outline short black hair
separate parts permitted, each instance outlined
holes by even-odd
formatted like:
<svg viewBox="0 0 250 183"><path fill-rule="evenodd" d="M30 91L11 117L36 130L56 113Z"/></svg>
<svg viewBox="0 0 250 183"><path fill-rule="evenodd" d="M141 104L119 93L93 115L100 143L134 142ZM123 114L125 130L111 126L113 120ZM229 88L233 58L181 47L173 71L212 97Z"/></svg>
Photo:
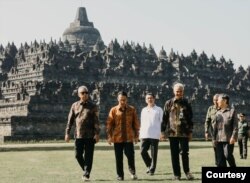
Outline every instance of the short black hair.
<svg viewBox="0 0 250 183"><path fill-rule="evenodd" d="M147 91L146 96L149 95L153 97L154 99L155 97L155 96L152 92L148 92Z"/></svg>
<svg viewBox="0 0 250 183"><path fill-rule="evenodd" d="M127 93L124 91L119 91L118 93L118 97L119 95L126 96L127 98Z"/></svg>
<svg viewBox="0 0 250 183"><path fill-rule="evenodd" d="M239 116L246 116L245 113L239 113Z"/></svg>
<svg viewBox="0 0 250 183"><path fill-rule="evenodd" d="M223 93L224 94L220 94L220 97L228 102L225 103L229 104L229 99L230 99L228 95Z"/></svg>

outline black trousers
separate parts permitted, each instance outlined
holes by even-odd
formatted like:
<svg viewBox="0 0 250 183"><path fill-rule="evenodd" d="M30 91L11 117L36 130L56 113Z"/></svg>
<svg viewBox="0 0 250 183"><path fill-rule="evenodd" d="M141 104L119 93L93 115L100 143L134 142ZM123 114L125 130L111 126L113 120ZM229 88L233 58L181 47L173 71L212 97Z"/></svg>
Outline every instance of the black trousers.
<svg viewBox="0 0 250 183"><path fill-rule="evenodd" d="M236 167L235 159L233 155L234 145L235 144L230 144L227 142L218 142L216 145L216 151L218 163L217 166L220 167L227 167L227 165L226 161L227 161L230 167Z"/></svg>
<svg viewBox="0 0 250 183"><path fill-rule="evenodd" d="M141 139L141 155L143 160L145 164L149 169L150 172L154 173L156 168L157 161L158 149L159 140L157 139L145 138L147 139ZM150 156L148 152L148 151L150 147L151 151Z"/></svg>
<svg viewBox="0 0 250 183"><path fill-rule="evenodd" d="M84 172L84 175L88 177L90 176L90 174L92 167L94 151L95 142L93 138L88 138L86 139L76 139L75 142L75 157L77 160L80 166Z"/></svg>
<svg viewBox="0 0 250 183"><path fill-rule="evenodd" d="M135 166L135 161L134 148L134 144L131 142L126 142L122 143L114 143L115 156L116 162L116 167L117 175L124 178L123 160L123 151L126 156L128 161L128 167L131 174L135 174L136 173Z"/></svg>
<svg viewBox="0 0 250 183"><path fill-rule="evenodd" d="M171 154L171 158L173 171L175 176L181 176L180 165L179 154L181 155L182 161L183 169L185 173L185 174L189 172L190 172L189 163L189 142L187 137L169 137Z"/></svg>
<svg viewBox="0 0 250 183"><path fill-rule="evenodd" d="M215 163L216 167L218 164L218 160L216 150L216 148L212 142L212 144L214 153L215 161Z"/></svg>
<svg viewBox="0 0 250 183"><path fill-rule="evenodd" d="M238 142L240 155L244 157L247 157L247 146L248 136L247 134L243 135L245 134L239 134L238 137Z"/></svg>

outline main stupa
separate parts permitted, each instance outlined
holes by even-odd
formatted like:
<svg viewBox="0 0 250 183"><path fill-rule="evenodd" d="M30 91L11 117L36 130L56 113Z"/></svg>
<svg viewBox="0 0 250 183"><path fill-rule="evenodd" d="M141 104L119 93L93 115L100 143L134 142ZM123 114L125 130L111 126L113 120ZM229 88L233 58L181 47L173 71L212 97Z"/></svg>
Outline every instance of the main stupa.
<svg viewBox="0 0 250 183"><path fill-rule="evenodd" d="M64 31L63 35L63 39L64 41L68 40L70 45L80 44L79 45L80 47L84 48L93 48L94 45L99 41L101 41L101 36L99 32L96 28L94 28L93 22L89 22L86 11L87 10L83 7L79 7L77 10L76 16L74 22L70 23L70 27L69 27Z"/></svg>

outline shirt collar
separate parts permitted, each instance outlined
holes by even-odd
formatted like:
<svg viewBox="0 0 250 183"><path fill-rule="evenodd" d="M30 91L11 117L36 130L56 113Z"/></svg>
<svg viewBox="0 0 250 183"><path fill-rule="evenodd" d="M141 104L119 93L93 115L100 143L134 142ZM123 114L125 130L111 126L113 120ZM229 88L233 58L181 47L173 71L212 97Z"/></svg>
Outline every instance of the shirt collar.
<svg viewBox="0 0 250 183"><path fill-rule="evenodd" d="M117 108L121 111L122 111L122 109L120 105L118 104ZM125 111L127 109L127 105L125 105Z"/></svg>
<svg viewBox="0 0 250 183"><path fill-rule="evenodd" d="M219 109L223 112L230 111L230 108L228 107L224 109Z"/></svg>
<svg viewBox="0 0 250 183"><path fill-rule="evenodd" d="M80 105L84 105L88 103L88 100L86 101L85 102L80 100L80 102L79 100Z"/></svg>

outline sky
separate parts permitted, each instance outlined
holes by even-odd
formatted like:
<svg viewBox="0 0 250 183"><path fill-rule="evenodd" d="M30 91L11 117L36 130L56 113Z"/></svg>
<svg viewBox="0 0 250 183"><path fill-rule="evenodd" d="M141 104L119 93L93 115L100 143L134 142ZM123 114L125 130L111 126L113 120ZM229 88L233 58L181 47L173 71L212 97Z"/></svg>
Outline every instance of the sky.
<svg viewBox="0 0 250 183"><path fill-rule="evenodd" d="M250 0L0 0L0 42L4 47L9 43L14 42L17 47L22 43L27 42L44 40L48 43L51 39L58 40L62 37L64 30L69 27L70 23L74 21L77 8L82 7L86 8L89 21L94 22L94 27L98 29L105 44L107 45L116 38L121 45L125 41L138 43L147 47L151 44L158 55L162 47L168 54L172 49L176 52L185 56L189 55L194 50L200 55L204 51L210 59L212 53L218 61L222 55L227 60L232 59L236 70L241 64L245 69L250 65Z"/></svg>

